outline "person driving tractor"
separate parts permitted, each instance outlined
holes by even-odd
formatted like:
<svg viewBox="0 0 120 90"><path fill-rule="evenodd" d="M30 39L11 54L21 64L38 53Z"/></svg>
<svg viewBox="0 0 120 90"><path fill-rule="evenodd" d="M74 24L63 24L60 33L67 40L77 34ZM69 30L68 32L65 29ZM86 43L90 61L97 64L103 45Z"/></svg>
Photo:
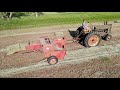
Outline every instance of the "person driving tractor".
<svg viewBox="0 0 120 90"><path fill-rule="evenodd" d="M89 32L91 30L89 22L86 22L85 18L82 23L82 26L77 29L75 33L76 37L77 35L81 35L81 34Z"/></svg>
<svg viewBox="0 0 120 90"><path fill-rule="evenodd" d="M90 23L88 22L85 21L87 20L83 20L82 27L83 32L85 33L90 31L91 30L90 25Z"/></svg>

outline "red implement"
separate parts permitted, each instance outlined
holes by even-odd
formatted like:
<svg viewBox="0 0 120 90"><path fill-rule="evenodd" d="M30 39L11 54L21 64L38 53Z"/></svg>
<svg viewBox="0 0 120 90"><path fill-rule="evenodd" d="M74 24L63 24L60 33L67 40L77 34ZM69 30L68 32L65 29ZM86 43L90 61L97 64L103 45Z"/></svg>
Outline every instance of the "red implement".
<svg viewBox="0 0 120 90"><path fill-rule="evenodd" d="M41 37L39 41L41 42L32 44L29 43L29 45L25 46L26 50L35 51L42 51L40 52L44 53L44 57L47 58L52 57L50 56L55 56L58 60L62 60L65 56L66 55L66 51L64 50L63 49L66 43L66 39L64 37L62 38L55 39L52 41L50 41L48 37Z"/></svg>
<svg viewBox="0 0 120 90"><path fill-rule="evenodd" d="M64 37L62 38L54 39L54 41L53 41L55 45L56 45L60 48L63 48L64 47L66 43L66 39Z"/></svg>
<svg viewBox="0 0 120 90"><path fill-rule="evenodd" d="M25 47L27 49L25 50L37 51L41 49L42 47L42 45L38 44L31 44L33 45L29 45Z"/></svg>

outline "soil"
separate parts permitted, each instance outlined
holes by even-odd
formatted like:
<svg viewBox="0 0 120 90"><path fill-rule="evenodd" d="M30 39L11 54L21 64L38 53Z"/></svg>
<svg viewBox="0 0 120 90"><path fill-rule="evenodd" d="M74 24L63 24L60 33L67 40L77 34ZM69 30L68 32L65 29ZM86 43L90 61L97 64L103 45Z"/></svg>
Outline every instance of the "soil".
<svg viewBox="0 0 120 90"><path fill-rule="evenodd" d="M12 76L12 78L120 78L120 55L114 55L116 56L107 57L109 58L104 57L101 59L92 59L91 61L82 63L80 64L69 64L62 66L54 67L46 69L39 70L28 72L20 73ZM106 60L103 59L105 58Z"/></svg>
<svg viewBox="0 0 120 90"><path fill-rule="evenodd" d="M21 53L17 53L12 55L6 56L3 58L2 59L0 63L0 69L10 68L17 67L22 67L23 66L35 64L39 62L44 59L44 55L42 53L38 52L32 52L30 53L24 53L26 54Z"/></svg>
<svg viewBox="0 0 120 90"><path fill-rule="evenodd" d="M61 64L59 65L51 66L47 69L38 70L40 69L37 67L33 71L28 69L28 71L24 72L21 70L22 71L17 70L15 75L13 73L13 76L12 77L69 77L97 77L98 74L98 78L99 77L119 77L119 75L115 73L114 74L110 76L107 71L108 69L109 68L110 68L110 75L112 71L111 70L116 69L114 70L116 73L119 68L119 62L120 57L118 56L113 56L109 55L111 56L111 60L114 60L114 58L117 60L116 63L118 66L113 67L115 66L113 64L109 65L104 64L102 61L94 59L91 62L91 59L87 58L90 62L86 62L86 64L70 64L69 66L69 63L61 65ZM63 26L46 27L38 28L25 29L27 30L22 29L14 32L16 34L11 35L7 34L11 31L1 31L0 34L0 48L1 50L6 48L7 46L12 45L18 43L22 43L30 41L39 39L40 36L47 36L52 40L57 37L56 34L59 30L59 32L63 32L63 36L67 37L68 39L72 39L72 37L69 32L68 29L72 31L72 32L76 30L79 25L69 25L65 26L61 25ZM0 53L0 70L2 76L0 77L4 77L4 73L4 72L6 73L13 69L13 72L14 73L15 73L14 70L16 70L22 68L26 68L27 66L31 68L33 66L38 64L38 66L41 65L42 65L41 60L44 58L42 53L38 52L24 53L26 54L21 53L17 53L12 55L6 56L5 53L1 52ZM108 42L103 40L100 45L101 48L105 46L106 47L110 45L116 45L120 43L120 36L119 31L120 33L119 27L120 29L120 24L116 23L113 23L112 34L113 37L111 41ZM71 51L75 50L84 49L80 51L80 52L84 52L84 50L86 50L84 46L83 46L78 43L70 43L72 44L68 44L65 49L66 49L68 53L68 55L67 59L73 60L76 58L76 60L80 58L79 55L75 58L70 55L72 55L74 56L75 52L75 51L73 52L74 54L69 54ZM100 54L104 53L104 51L99 51ZM96 47L94 51L100 48L98 47L100 46ZM104 69L103 71L97 69L103 68ZM94 66L95 68L96 66L96 70L92 70ZM94 52L94 56L96 55L97 57L97 53ZM9 76L9 74L5 74L8 78ZM10 76L11 78L12 73L12 71L11 71ZM97 63L100 63L100 67L99 64L97 67ZM82 54L84 58L86 56ZM43 63L44 68L46 67ZM99 76L102 74L104 76ZM70 75L66 74L69 73L70 73ZM89 63L91 64L89 67ZM74 45L74 48L70 48L73 47ZM63 60L62 64L64 62ZM81 69L79 68L80 66L81 68ZM7 71L5 72L4 69L5 70ZM82 62L85 60L81 61ZM58 67L61 66L63 67ZM66 70L69 69L68 71ZM77 52L79 53L79 51ZM88 53L90 53L89 51ZM44 62L46 63L48 62ZM86 66L86 70L85 68ZM58 71L59 69L59 73ZM98 70L98 72L96 71ZM2 73L3 71L3 75ZM56 73L57 71L57 75ZM48 64L45 64L46 65ZM41 74L42 73L44 74ZM90 74L87 74L88 73Z"/></svg>

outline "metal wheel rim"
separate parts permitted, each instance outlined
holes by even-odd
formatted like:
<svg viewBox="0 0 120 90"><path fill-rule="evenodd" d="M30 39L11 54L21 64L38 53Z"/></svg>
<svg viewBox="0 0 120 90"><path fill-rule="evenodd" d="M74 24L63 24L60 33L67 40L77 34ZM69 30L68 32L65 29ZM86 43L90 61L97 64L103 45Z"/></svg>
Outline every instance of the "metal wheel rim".
<svg viewBox="0 0 120 90"><path fill-rule="evenodd" d="M56 59L51 59L50 62L51 65L56 64Z"/></svg>
<svg viewBox="0 0 120 90"><path fill-rule="evenodd" d="M107 40L110 40L111 37L109 36L108 35Z"/></svg>
<svg viewBox="0 0 120 90"><path fill-rule="evenodd" d="M91 46L96 46L99 42L99 37L96 35L92 35L88 40L88 45Z"/></svg>

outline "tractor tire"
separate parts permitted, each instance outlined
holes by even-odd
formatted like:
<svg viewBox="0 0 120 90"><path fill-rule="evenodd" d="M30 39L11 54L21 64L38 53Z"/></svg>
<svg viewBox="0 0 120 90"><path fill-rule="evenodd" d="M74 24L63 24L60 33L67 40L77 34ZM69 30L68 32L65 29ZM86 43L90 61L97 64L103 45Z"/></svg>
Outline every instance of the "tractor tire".
<svg viewBox="0 0 120 90"><path fill-rule="evenodd" d="M58 60L58 58L54 56L50 56L47 60L50 66L51 65L57 64Z"/></svg>
<svg viewBox="0 0 120 90"><path fill-rule="evenodd" d="M84 40L84 43L85 47L94 47L99 45L101 41L101 37L99 33L95 31L92 31L94 32L90 32L89 35L88 33Z"/></svg>
<svg viewBox="0 0 120 90"><path fill-rule="evenodd" d="M112 37L111 35L107 34L104 39L106 40L104 41L110 41Z"/></svg>

